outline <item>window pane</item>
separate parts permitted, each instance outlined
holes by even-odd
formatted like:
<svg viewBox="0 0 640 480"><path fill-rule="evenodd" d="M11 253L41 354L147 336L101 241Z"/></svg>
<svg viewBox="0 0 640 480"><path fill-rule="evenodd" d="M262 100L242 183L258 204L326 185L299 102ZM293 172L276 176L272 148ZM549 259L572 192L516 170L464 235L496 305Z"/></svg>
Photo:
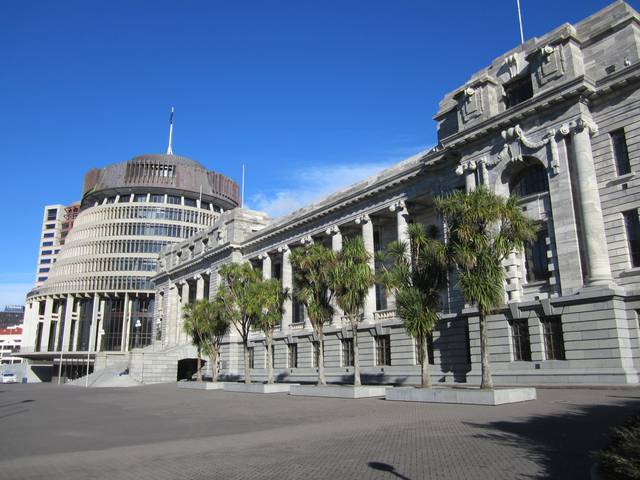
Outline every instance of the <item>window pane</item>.
<svg viewBox="0 0 640 480"><path fill-rule="evenodd" d="M547 317L542 320L544 336L544 340L546 353L546 358L549 360L566 360L563 333L561 319L560 317Z"/></svg>
<svg viewBox="0 0 640 480"><path fill-rule="evenodd" d="M528 282L541 281L546 280L551 276L548 268L547 247L547 240L548 232L545 225L543 227L538 230L535 241L531 244L526 244L525 249L526 277Z"/></svg>
<svg viewBox="0 0 640 480"><path fill-rule="evenodd" d="M634 209L623 213L624 220L626 231L629 253L631 264L634 267L640 267L640 222L638 216L638 211Z"/></svg>
<svg viewBox="0 0 640 480"><path fill-rule="evenodd" d="M511 322L514 358L515 361L531 361L531 353L529 333L527 320L514 320Z"/></svg>
<svg viewBox="0 0 640 480"><path fill-rule="evenodd" d="M631 169L624 129L620 129L610 133L611 137L614 158L618 175L622 175L630 173Z"/></svg>

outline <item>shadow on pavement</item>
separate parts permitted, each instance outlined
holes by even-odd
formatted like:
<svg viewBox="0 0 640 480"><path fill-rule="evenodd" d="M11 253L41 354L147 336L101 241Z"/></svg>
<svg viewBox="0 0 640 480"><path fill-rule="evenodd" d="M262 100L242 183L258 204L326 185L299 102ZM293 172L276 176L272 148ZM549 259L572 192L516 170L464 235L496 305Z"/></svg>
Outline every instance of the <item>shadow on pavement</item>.
<svg viewBox="0 0 640 480"><path fill-rule="evenodd" d="M496 433L478 433L474 437L524 449L530 458L542 467L543 474L530 478L569 479L584 479L589 477L592 463L591 453L606 446L609 440L608 431L610 427L620 425L629 416L640 409L640 398L630 396L635 400L606 405L574 405L575 410L556 414L532 416L522 421L499 421L481 424L467 422L468 425L484 430L492 430Z"/></svg>
<svg viewBox="0 0 640 480"><path fill-rule="evenodd" d="M394 466L385 463L379 462L368 462L368 466L373 469L376 470L390 473L392 475L403 480L411 480L410 478L405 476L401 474L396 471Z"/></svg>

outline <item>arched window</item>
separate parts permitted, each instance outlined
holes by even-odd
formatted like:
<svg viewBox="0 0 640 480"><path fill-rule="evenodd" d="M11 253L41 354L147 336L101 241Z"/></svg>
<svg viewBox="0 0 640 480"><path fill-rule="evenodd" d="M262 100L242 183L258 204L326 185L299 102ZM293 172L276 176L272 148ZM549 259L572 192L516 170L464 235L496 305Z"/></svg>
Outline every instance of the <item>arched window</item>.
<svg viewBox="0 0 640 480"><path fill-rule="evenodd" d="M509 183L510 193L522 197L537 193L547 192L549 188L548 185L548 179L545 167L541 164L536 162L537 163L532 163L523 168L514 175Z"/></svg>

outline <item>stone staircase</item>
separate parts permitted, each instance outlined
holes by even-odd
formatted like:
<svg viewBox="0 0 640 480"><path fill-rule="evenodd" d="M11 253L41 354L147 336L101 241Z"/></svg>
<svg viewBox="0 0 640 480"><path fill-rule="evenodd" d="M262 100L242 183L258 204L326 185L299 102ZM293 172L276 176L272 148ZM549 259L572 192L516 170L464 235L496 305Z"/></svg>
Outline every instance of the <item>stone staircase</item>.
<svg viewBox="0 0 640 480"><path fill-rule="evenodd" d="M125 373L128 366L128 360L121 360L102 368L98 368L93 372L87 376L82 377L66 383L65 385L96 388L103 387L123 387L136 386L141 384Z"/></svg>
<svg viewBox="0 0 640 480"><path fill-rule="evenodd" d="M130 352L129 372L131 377L138 382L146 384L165 383L177 382L178 361L187 358L196 358L196 348L189 344L183 344L159 350L156 345L152 345L143 349L137 349Z"/></svg>

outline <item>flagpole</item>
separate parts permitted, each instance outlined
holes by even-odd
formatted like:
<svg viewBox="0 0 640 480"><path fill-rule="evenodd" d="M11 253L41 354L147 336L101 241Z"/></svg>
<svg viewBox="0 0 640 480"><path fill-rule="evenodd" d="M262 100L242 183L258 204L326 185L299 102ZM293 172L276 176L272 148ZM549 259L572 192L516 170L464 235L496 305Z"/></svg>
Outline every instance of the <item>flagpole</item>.
<svg viewBox="0 0 640 480"><path fill-rule="evenodd" d="M517 0L517 8L519 24L520 36L521 40L521 44L524 44L524 39L523 26L521 13L520 0Z"/></svg>
<svg viewBox="0 0 640 480"><path fill-rule="evenodd" d="M173 155L172 146L173 123L174 108L175 107L171 107L170 119L169 140L167 151L167 155Z"/></svg>

